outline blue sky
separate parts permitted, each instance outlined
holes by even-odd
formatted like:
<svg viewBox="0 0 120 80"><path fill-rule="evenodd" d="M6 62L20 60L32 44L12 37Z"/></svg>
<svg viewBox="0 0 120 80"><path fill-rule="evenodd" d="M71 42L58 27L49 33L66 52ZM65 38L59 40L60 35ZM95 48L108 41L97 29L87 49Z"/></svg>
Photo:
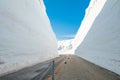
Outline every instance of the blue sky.
<svg viewBox="0 0 120 80"><path fill-rule="evenodd" d="M58 40L73 39L76 34L83 19L85 14L85 9L88 7L90 0L44 0L44 5L45 3L47 13L51 23L53 30L55 33Z"/></svg>

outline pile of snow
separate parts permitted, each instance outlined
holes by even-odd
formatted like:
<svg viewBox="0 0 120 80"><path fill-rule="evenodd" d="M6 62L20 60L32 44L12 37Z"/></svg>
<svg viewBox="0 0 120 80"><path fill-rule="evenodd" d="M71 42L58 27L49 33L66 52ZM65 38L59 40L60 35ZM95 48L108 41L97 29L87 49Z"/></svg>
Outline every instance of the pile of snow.
<svg viewBox="0 0 120 80"><path fill-rule="evenodd" d="M43 3L43 0L0 0L0 75L8 73L25 67L30 66L35 64L58 56L57 51L57 41L55 36L53 32L51 27L50 22L46 13L45 7Z"/></svg>
<svg viewBox="0 0 120 80"><path fill-rule="evenodd" d="M73 44L76 49L74 53L82 57L87 60L92 62L96 64L112 71L118 74L120 74L120 39L120 1L118 0L92 0L89 7L88 7L86 15L78 32L74 41L76 41Z"/></svg>
<svg viewBox="0 0 120 80"><path fill-rule="evenodd" d="M72 39L68 40L66 40L58 41L58 53L61 54L73 54L73 48L72 43Z"/></svg>

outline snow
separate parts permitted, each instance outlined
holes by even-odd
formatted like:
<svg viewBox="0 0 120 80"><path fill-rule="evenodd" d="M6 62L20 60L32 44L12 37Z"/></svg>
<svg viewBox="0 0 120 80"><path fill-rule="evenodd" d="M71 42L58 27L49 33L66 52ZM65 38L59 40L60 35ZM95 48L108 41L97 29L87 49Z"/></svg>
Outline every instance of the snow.
<svg viewBox="0 0 120 80"><path fill-rule="evenodd" d="M97 16L102 9L106 1L107 0L91 0L91 1L88 8L86 9L86 13L84 18L77 33L75 37L75 39L74 39L72 44L73 44L75 50L78 46L79 46L88 32L92 25Z"/></svg>
<svg viewBox="0 0 120 80"><path fill-rule="evenodd" d="M58 53L61 54L73 54L73 48L72 43L73 39L68 39L70 40L64 40L58 41Z"/></svg>
<svg viewBox="0 0 120 80"><path fill-rule="evenodd" d="M1 75L15 71L23 68L29 66L33 65L38 63L55 57L58 56L57 51L57 41L55 36L53 32L51 27L50 22L46 13L45 7L43 1L44 0L0 0L0 75Z"/></svg>
<svg viewBox="0 0 120 80"><path fill-rule="evenodd" d="M93 63L103 67L116 73L120 75L120 41L120 14L120 1L118 0L91 0L96 2L94 4L91 8L91 5L87 8L91 10L88 10L79 30L74 41L77 43L73 42L73 45L75 45L75 54L78 55L83 58ZM97 8L98 4L99 4L101 3L100 9L98 11ZM94 12L99 13L95 15L94 16ZM87 23L89 22L90 24Z"/></svg>

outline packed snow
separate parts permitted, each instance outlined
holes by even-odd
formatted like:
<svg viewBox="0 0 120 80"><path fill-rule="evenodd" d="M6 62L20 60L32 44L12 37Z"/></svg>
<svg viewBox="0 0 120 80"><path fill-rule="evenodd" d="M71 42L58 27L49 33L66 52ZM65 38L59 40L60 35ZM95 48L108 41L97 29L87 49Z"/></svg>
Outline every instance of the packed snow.
<svg viewBox="0 0 120 80"><path fill-rule="evenodd" d="M73 48L76 49L81 43L88 32L92 26L92 25L98 14L99 14L103 7L106 1L107 0L91 0L91 1L88 8L86 9L86 13L84 18L77 33L75 37L75 40L74 38L72 45L73 43Z"/></svg>
<svg viewBox="0 0 120 80"><path fill-rule="evenodd" d="M76 54L85 59L105 68L114 72L120 75L120 0L91 0L90 6L88 8L84 19L77 34L75 39L73 43L73 45L76 49L75 50L75 54Z"/></svg>
<svg viewBox="0 0 120 80"><path fill-rule="evenodd" d="M51 27L50 22L46 13L45 7L43 1L44 0L0 0L0 75L1 75L14 71L21 69L25 67L30 66L35 64L58 56L57 51L57 41L55 36L53 32Z"/></svg>
<svg viewBox="0 0 120 80"><path fill-rule="evenodd" d="M66 40L58 41L58 53L61 54L73 54L73 48L72 43L73 39L69 39L71 40Z"/></svg>

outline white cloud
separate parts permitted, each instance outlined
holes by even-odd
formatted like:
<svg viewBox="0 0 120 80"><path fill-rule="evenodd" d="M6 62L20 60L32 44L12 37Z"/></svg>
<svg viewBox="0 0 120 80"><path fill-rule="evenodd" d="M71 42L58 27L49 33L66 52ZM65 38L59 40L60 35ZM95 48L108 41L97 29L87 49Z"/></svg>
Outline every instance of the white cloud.
<svg viewBox="0 0 120 80"><path fill-rule="evenodd" d="M75 34L71 34L69 35L64 35L61 37L65 38L70 39L75 37Z"/></svg>

